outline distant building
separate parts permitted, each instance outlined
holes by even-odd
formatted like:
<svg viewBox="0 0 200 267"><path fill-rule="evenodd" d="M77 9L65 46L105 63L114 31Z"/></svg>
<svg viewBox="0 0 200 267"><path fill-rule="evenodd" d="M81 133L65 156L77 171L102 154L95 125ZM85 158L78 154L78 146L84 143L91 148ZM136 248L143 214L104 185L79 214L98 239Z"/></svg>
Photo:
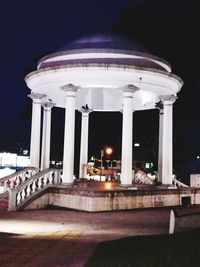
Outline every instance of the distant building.
<svg viewBox="0 0 200 267"><path fill-rule="evenodd" d="M0 152L0 167L12 167L17 168L22 167L26 167L30 166L30 157L28 156L22 155L18 155L15 153L2 152L1 154Z"/></svg>

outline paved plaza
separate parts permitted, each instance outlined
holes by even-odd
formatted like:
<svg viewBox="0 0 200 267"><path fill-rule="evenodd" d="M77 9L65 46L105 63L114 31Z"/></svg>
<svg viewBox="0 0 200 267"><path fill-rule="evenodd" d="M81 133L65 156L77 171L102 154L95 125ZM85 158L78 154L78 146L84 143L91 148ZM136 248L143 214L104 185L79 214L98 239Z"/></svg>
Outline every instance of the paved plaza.
<svg viewBox="0 0 200 267"><path fill-rule="evenodd" d="M34 211L12 212L9 213L0 211L0 246L1 266L6 267L42 267L60 266L79 267L84 265L95 250L97 244L104 241L117 239L129 236L140 235L168 234L170 209L153 209L126 211L90 213L67 210L40 210Z"/></svg>

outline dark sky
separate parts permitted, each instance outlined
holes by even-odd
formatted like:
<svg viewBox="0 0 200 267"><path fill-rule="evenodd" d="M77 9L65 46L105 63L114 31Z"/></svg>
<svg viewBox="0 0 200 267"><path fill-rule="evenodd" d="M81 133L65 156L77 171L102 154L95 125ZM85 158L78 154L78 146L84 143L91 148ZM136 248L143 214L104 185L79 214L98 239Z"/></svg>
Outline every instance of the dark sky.
<svg viewBox="0 0 200 267"><path fill-rule="evenodd" d="M36 63L42 56L55 51L64 46L67 42L87 34L102 32L117 33L141 43L152 53L165 59L171 63L173 72L181 77L184 81L184 85L174 106L174 138L177 162L185 154L188 160L200 152L200 74L199 70L200 48L199 34L200 22L200 6L199 1L168 1L162 0L158 1L110 0L105 1L85 0L22 0L14 1L8 0L0 2L0 33L1 37L0 46L1 55L0 60L1 99L0 110L1 125L0 136L0 148L13 145L17 143L28 144L30 140L30 113L31 101L26 97L29 92L24 81L24 76L36 68ZM155 137L155 132L158 116L155 110L154 112L136 114L135 119L135 135L138 139L142 139L146 132L149 132L150 140ZM98 134L103 125L99 115L93 115L98 120L91 125L96 127L97 140L93 141L95 136L91 136L93 148L96 142L103 144L107 130L108 142L112 140L115 146L120 142L120 133L116 134L116 140L113 140L113 133L120 126L120 122ZM114 114L112 118L108 114L106 125L110 125L119 115ZM55 114L53 119L63 118L63 114ZM53 130L53 138L59 139ZM56 126L61 128L57 119Z"/></svg>

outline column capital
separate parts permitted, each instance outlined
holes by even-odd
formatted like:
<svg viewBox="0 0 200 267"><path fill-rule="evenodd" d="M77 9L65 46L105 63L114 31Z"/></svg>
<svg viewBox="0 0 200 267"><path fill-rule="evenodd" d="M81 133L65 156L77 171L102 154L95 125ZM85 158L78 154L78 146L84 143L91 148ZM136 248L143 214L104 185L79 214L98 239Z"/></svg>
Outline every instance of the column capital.
<svg viewBox="0 0 200 267"><path fill-rule="evenodd" d="M55 107L56 103L49 101L44 101L46 102L42 102L42 105L45 111L45 108L48 109L46 108L51 109L54 105Z"/></svg>
<svg viewBox="0 0 200 267"><path fill-rule="evenodd" d="M45 97L47 96L44 94L36 93L32 93L27 96L30 97L34 102L40 100Z"/></svg>
<svg viewBox="0 0 200 267"><path fill-rule="evenodd" d="M161 102L163 105L168 104L172 105L176 100L177 98L177 96L173 95L163 95L159 97L161 101Z"/></svg>
<svg viewBox="0 0 200 267"><path fill-rule="evenodd" d="M125 93L134 93L140 89L132 84L129 84L125 86L122 88L122 91Z"/></svg>
<svg viewBox="0 0 200 267"><path fill-rule="evenodd" d="M75 92L76 93L79 88L79 87L72 84L66 84L68 85L61 86L61 90L63 90L65 92Z"/></svg>

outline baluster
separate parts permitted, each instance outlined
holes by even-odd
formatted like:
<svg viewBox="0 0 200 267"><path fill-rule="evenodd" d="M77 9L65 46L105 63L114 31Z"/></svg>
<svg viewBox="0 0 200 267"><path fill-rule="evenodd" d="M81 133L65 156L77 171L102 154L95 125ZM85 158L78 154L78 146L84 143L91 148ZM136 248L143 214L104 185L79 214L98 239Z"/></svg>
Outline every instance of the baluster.
<svg viewBox="0 0 200 267"><path fill-rule="evenodd" d="M50 172L49 177L49 184L53 184L54 182L54 172Z"/></svg>
<svg viewBox="0 0 200 267"><path fill-rule="evenodd" d="M26 197L26 193L27 187L23 189L22 190L21 197L21 201L23 201Z"/></svg>
<svg viewBox="0 0 200 267"><path fill-rule="evenodd" d="M29 179L30 175L29 171L26 171L25 174L25 181Z"/></svg>
<svg viewBox="0 0 200 267"><path fill-rule="evenodd" d="M22 178L23 177L19 176L19 185L23 182Z"/></svg>
<svg viewBox="0 0 200 267"><path fill-rule="evenodd" d="M27 196L31 195L31 183L27 185L27 189L26 192L27 192L26 196L29 197Z"/></svg>
<svg viewBox="0 0 200 267"><path fill-rule="evenodd" d="M16 176L15 182L16 181L15 187L18 187L21 183L22 180L20 176Z"/></svg>
<svg viewBox="0 0 200 267"><path fill-rule="evenodd" d="M21 201L21 195L22 191L19 191L17 194L17 203L18 205Z"/></svg>
<svg viewBox="0 0 200 267"><path fill-rule="evenodd" d="M58 177L58 183L61 184L62 184L63 180L62 182L63 172L64 171L60 171Z"/></svg>
<svg viewBox="0 0 200 267"><path fill-rule="evenodd" d="M49 174L48 183L51 184L53 183L52 174L53 174L52 170Z"/></svg>
<svg viewBox="0 0 200 267"><path fill-rule="evenodd" d="M19 178L20 177L16 176L15 181L15 186L17 187L19 184Z"/></svg>
<svg viewBox="0 0 200 267"><path fill-rule="evenodd" d="M42 188L43 184L43 176L41 177L39 177L38 182L38 189L40 190Z"/></svg>
<svg viewBox="0 0 200 267"><path fill-rule="evenodd" d="M22 182L26 181L25 180L25 173L22 173L21 179L22 177Z"/></svg>
<svg viewBox="0 0 200 267"><path fill-rule="evenodd" d="M48 183L48 181L47 174L44 175L44 179L43 182L44 180L44 185L42 186L46 186Z"/></svg>
<svg viewBox="0 0 200 267"><path fill-rule="evenodd" d="M36 180L34 180L32 186L32 191L34 194L37 190Z"/></svg>

